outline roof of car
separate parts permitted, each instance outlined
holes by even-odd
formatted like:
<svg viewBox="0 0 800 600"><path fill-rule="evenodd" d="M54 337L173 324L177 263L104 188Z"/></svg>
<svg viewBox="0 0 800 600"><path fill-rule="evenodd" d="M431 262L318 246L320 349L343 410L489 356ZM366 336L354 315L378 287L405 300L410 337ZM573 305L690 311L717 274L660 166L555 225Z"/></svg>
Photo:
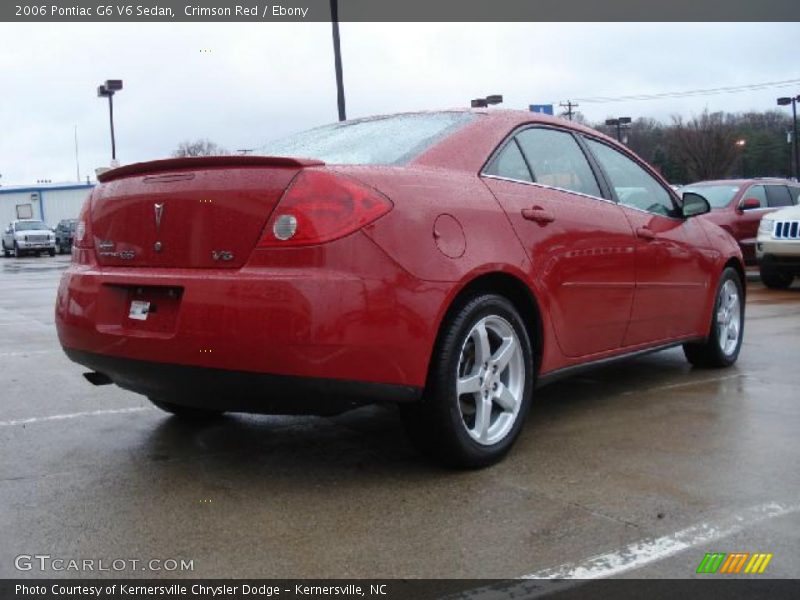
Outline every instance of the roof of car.
<svg viewBox="0 0 800 600"><path fill-rule="evenodd" d="M790 184L797 185L798 182L783 178L769 177L759 177L757 178L745 178L729 179L707 180L694 182L683 187L687 187L701 185L741 185L760 182Z"/></svg>

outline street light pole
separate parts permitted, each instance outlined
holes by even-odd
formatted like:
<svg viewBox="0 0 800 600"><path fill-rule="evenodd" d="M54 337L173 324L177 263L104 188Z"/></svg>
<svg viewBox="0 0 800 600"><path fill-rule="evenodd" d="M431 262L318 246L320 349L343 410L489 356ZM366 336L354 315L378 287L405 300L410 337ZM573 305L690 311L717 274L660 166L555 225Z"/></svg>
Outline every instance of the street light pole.
<svg viewBox="0 0 800 600"><path fill-rule="evenodd" d="M107 97L109 104L109 117L111 138L112 154L112 164L116 164L116 150L113 111L113 97L115 93L123 88L123 84L122 80L106 80L105 84L98 86L97 91L98 97Z"/></svg>
<svg viewBox="0 0 800 600"><path fill-rule="evenodd" d="M793 98L792 101L793 125L793 137L795 177L796 181L800 181L800 153L798 149L798 129L796 109L797 98Z"/></svg>
<svg viewBox="0 0 800 600"><path fill-rule="evenodd" d="M617 141L622 143L622 125L628 125L632 122L630 117L620 117L616 118L607 119L605 123L608 126L615 126L616 128Z"/></svg>
<svg viewBox="0 0 800 600"><path fill-rule="evenodd" d="M346 120L345 101L340 44L339 26L338 17L338 0L330 0L330 5L332 28L335 68L335 73L337 88L337 101L339 122Z"/></svg>
<svg viewBox="0 0 800 600"><path fill-rule="evenodd" d="M792 136L794 160L794 174L795 180L800 181L800 152L798 148L798 129L796 107L797 100L800 100L800 95L790 98L786 97L778 98L776 103L780 106L791 104L792 108L793 132Z"/></svg>
<svg viewBox="0 0 800 600"><path fill-rule="evenodd" d="M115 135L114 127L113 112L113 93L108 95L109 109L110 131L111 135L112 155L112 161L116 161Z"/></svg>

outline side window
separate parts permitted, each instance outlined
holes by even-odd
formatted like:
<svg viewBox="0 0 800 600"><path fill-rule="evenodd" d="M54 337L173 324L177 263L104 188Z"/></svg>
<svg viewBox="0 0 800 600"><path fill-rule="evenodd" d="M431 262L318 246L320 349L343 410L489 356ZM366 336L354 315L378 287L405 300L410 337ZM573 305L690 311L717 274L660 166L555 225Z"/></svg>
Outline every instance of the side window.
<svg viewBox="0 0 800 600"><path fill-rule="evenodd" d="M766 185L767 197L767 203L770 208L777 207L783 207L792 206L794 203L787 187L782 185Z"/></svg>
<svg viewBox="0 0 800 600"><path fill-rule="evenodd" d="M675 211L672 198L659 182L642 167L634 161L620 152L600 142L587 138L588 145L607 175L621 204L649 212L673 217Z"/></svg>
<svg viewBox="0 0 800 600"><path fill-rule="evenodd" d="M515 140L513 138L495 157L484 172L485 174L494 175L511 179L531 182L532 180L528 167Z"/></svg>
<svg viewBox="0 0 800 600"><path fill-rule="evenodd" d="M755 199L759 201L761 208L767 208L767 196L763 185L756 185L751 187L750 187L742 197L742 200L751 199Z"/></svg>
<svg viewBox="0 0 800 600"><path fill-rule="evenodd" d="M532 171L535 182L598 197L602 196L600 189L586 157L578 143L571 134L551 129L539 128L530 128L519 133L517 139Z"/></svg>
<svg viewBox="0 0 800 600"><path fill-rule="evenodd" d="M793 202L795 205L800 204L800 187L790 186L789 185L789 190L791 195L793 199Z"/></svg>

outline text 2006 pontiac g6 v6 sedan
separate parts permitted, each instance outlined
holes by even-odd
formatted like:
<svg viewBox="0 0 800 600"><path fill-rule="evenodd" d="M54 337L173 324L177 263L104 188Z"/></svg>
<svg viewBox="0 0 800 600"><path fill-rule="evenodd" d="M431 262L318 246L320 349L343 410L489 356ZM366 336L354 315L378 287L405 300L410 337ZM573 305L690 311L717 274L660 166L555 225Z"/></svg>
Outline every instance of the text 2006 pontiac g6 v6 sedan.
<svg viewBox="0 0 800 600"><path fill-rule="evenodd" d="M161 409L192 418L230 411L333 414L367 402L397 402L412 439L426 452L453 465L483 466L506 454L521 430L536 385L579 368L611 359L682 344L689 361L696 366L727 367L736 361L742 341L745 293L741 251L733 239L713 223L692 217L709 211L708 201L694 193L679 198L660 176L623 146L589 128L528 112L477 110L404 114L349 121L300 134L269 146L266 156L234 156L162 160L123 166L105 173L83 208L77 229L73 262L60 283L56 311L59 338L68 357L94 371L87 378L145 394Z"/></svg>

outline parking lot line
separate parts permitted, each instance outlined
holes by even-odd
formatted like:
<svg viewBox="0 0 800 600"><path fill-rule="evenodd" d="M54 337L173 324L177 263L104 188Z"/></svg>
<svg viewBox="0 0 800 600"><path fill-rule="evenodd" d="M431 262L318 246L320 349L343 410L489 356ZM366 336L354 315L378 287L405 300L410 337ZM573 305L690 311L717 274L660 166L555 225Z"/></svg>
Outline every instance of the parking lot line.
<svg viewBox="0 0 800 600"><path fill-rule="evenodd" d="M48 416L2 421L0 421L0 427L23 425L44 422L64 420L72 419L82 417L110 415L131 413L152 410L152 407L144 406L142 407L133 407L118 409L109 409Z"/></svg>
<svg viewBox="0 0 800 600"><path fill-rule="evenodd" d="M717 377L705 378L691 381L659 386L651 387L640 390L630 390L622 393L622 395L630 395L635 394L639 395L644 394L679 388L690 387L710 383L746 377L746 375L742 373L738 373L734 374Z"/></svg>
<svg viewBox="0 0 800 600"><path fill-rule="evenodd" d="M684 550L724 538L739 532L748 527L766 520L800 512L800 504L790 505L773 502L751 507L735 513L727 515L715 521L703 522L664 536L648 540L641 540L614 551L597 555L576 563L569 563L523 575L521 579L591 579L612 577L644 566L676 554Z"/></svg>
<svg viewBox="0 0 800 600"><path fill-rule="evenodd" d="M664 536L635 542L615 551L597 555L576 563L566 563L556 567L544 569L519 577L512 583L505 582L473 589L447 596L445 600L510 600L516 598L531 598L545 596L579 585L581 580L609 578L667 558L688 549L703 545L738 533L746 528L767 520L800 512L800 504L790 505L772 502L747 508L733 514L729 514L715 521L700 523Z"/></svg>

